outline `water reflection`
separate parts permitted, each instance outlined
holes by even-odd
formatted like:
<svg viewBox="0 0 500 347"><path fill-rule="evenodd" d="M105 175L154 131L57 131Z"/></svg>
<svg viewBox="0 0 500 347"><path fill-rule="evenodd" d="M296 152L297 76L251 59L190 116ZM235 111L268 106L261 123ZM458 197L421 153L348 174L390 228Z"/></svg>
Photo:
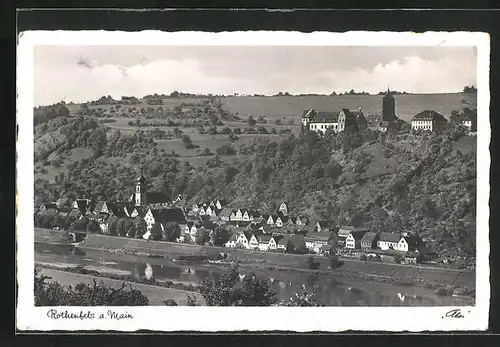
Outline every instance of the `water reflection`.
<svg viewBox="0 0 500 347"><path fill-rule="evenodd" d="M418 306L453 305L462 304L457 298L447 297L438 297L431 291L419 287L417 296L415 287L402 287L359 281L348 284L334 278L324 277L312 274L272 271L265 272L270 279L269 286L277 292L282 300L288 300L305 286L307 290L315 293L317 301L324 305L345 306ZM155 279L162 282L169 281L197 284L204 279L210 277L218 277L224 269L205 264L184 264L163 259L149 259L145 257L135 257L92 251L85 252L72 246L60 245L35 244L35 261L50 264L82 265L88 267L99 268L100 272L128 273L136 278ZM251 273L242 267L240 280L244 279L246 273Z"/></svg>

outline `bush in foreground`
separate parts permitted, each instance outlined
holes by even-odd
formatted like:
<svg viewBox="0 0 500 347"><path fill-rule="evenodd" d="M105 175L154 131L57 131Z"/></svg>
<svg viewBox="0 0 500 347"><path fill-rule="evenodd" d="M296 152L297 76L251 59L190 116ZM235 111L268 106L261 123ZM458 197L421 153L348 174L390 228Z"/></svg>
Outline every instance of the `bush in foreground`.
<svg viewBox="0 0 500 347"><path fill-rule="evenodd" d="M94 280L92 284L82 283L77 284L74 288L71 286L64 286L55 281L49 282L45 281L51 278L40 274L40 268L36 267L34 274L34 292L35 306L144 306L148 305L148 299L138 290L131 289L127 290L124 282L121 288L116 289L106 286L103 282L98 283Z"/></svg>
<svg viewBox="0 0 500 347"><path fill-rule="evenodd" d="M267 280L259 279L252 273L243 277L238 271L237 267L234 267L226 273L222 273L219 278L208 278L202 281L199 286L199 290L206 302L208 306L270 306L277 303L278 297L277 293L271 289Z"/></svg>

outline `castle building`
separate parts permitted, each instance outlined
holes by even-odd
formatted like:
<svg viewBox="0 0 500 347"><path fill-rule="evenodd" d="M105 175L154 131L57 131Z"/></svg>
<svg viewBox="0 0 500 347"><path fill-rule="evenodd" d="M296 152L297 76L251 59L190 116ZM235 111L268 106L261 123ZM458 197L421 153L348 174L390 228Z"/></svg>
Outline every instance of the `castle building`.
<svg viewBox="0 0 500 347"><path fill-rule="evenodd" d="M367 122L361 109L358 111L352 111L348 109L342 109L339 111L322 111L318 112L313 109L303 111L302 120L302 124L310 130L325 134L328 129L331 129L335 132L340 132L352 125L356 126L358 130L367 126Z"/></svg>
<svg viewBox="0 0 500 347"><path fill-rule="evenodd" d="M437 130L442 129L446 126L447 121L444 116L440 114L433 110L424 110L413 117L411 122L411 126L412 130L416 130L433 131Z"/></svg>

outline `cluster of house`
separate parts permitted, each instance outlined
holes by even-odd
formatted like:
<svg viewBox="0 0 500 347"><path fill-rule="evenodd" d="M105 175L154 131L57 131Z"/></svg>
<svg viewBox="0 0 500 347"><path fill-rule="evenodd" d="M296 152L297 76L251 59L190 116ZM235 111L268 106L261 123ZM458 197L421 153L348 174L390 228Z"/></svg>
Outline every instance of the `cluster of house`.
<svg viewBox="0 0 500 347"><path fill-rule="evenodd" d="M424 255L431 254L417 235L385 233L373 233L367 229L348 227L336 228L334 221L318 221L310 226L307 218L303 216L291 216L286 202L281 203L275 214L262 214L258 211L242 208L228 208L225 201L221 199L193 206L188 211L183 207L181 196L173 201L167 201L166 197L160 193L145 192L146 181L142 173L136 181L135 191L128 201L117 202L102 200L93 203L88 199L77 199L70 209L59 208L55 203L42 204L35 213L52 213L65 218L71 217L75 220L85 217L97 221L103 234L107 233L111 223L119 218L142 218L145 222L147 230L143 237L148 238L154 226L158 226L163 232L167 227L167 223L176 223L182 228L177 242L195 242L200 232L212 235L215 228L224 225L231 235L224 246L264 251L296 251L323 254L329 254L332 249L360 250L368 254L385 258L398 255L410 262L415 262Z"/></svg>
<svg viewBox="0 0 500 347"><path fill-rule="evenodd" d="M373 257L379 257L383 261L394 261L398 256L404 263L416 263L421 260L429 260L436 256L434 252L427 248L419 236L405 233L375 233L363 228L342 227L336 232L331 221L318 221L314 228L298 230L268 229L261 227L253 230L249 228L238 228L241 230L234 230L229 240L225 245L226 247L265 251L287 251L290 247L294 250L303 250L307 252L328 255L335 250L342 253L341 248L358 254L364 254Z"/></svg>
<svg viewBox="0 0 500 347"><path fill-rule="evenodd" d="M312 131L316 131L325 134L328 129L332 129L335 133L343 131L351 124L356 124L359 129L367 126L367 122L360 107L359 111L351 111L347 109L343 109L339 111L316 111L312 109L305 110L302 115L302 122L303 126ZM433 110L424 110L413 117L411 121L411 126L412 130L435 131L446 127L447 121L444 116ZM382 112L378 126L378 130L382 132L387 132L398 118L395 111L395 99L392 92L388 89L382 100ZM477 127L476 120L469 114L462 116L461 123L470 133L476 131Z"/></svg>

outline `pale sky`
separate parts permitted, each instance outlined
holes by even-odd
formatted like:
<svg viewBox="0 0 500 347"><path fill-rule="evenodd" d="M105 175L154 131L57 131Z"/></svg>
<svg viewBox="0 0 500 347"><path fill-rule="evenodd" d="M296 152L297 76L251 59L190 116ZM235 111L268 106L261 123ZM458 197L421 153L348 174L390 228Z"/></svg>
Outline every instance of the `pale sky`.
<svg viewBox="0 0 500 347"><path fill-rule="evenodd" d="M118 99L123 95L141 97L150 93L169 94L174 90L191 93L234 94L274 94L279 92L300 93L323 93L342 92L352 89L374 93L389 88L412 93L445 93L461 91L465 85L476 85L476 50L472 47L358 47L336 46L116 46L39 46L35 48L34 105L44 105L64 101L82 102L97 99L106 94Z"/></svg>

